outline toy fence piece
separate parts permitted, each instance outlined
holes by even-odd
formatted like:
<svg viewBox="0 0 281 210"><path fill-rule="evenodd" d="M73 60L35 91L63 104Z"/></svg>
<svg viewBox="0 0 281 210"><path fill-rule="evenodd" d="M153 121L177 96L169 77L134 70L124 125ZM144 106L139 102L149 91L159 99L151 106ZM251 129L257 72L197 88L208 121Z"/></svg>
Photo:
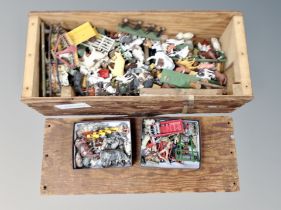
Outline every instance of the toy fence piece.
<svg viewBox="0 0 281 210"><path fill-rule="evenodd" d="M42 61L41 65L42 71L41 78L41 82L42 96L45 97L46 95L46 60L45 43L45 34L46 36L45 30L45 26L44 22L41 22L41 63Z"/></svg>
<svg viewBox="0 0 281 210"><path fill-rule="evenodd" d="M101 34L100 33L97 37L97 39L93 42L88 41L85 43L93 47L97 50L103 53L109 53L109 51L113 48L115 41L112 39L108 37Z"/></svg>

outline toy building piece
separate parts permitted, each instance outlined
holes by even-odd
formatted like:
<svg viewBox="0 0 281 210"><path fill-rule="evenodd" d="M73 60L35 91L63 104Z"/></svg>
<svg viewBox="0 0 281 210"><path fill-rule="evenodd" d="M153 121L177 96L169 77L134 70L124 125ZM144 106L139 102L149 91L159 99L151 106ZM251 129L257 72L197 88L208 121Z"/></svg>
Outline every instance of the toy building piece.
<svg viewBox="0 0 281 210"><path fill-rule="evenodd" d="M81 43L86 41L93 37L97 36L98 34L97 30L94 28L92 26L89 22L87 22L83 24L67 33L67 34L74 44L75 45L81 44Z"/></svg>

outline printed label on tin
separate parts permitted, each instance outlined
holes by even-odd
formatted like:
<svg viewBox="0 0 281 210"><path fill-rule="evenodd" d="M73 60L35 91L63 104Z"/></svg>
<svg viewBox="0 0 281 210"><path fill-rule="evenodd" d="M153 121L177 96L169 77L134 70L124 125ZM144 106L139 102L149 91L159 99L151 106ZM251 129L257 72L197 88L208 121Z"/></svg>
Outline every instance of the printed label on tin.
<svg viewBox="0 0 281 210"><path fill-rule="evenodd" d="M54 107L62 110L71 109L86 108L92 107L88 104L86 103L75 103L73 104L63 104L55 105Z"/></svg>

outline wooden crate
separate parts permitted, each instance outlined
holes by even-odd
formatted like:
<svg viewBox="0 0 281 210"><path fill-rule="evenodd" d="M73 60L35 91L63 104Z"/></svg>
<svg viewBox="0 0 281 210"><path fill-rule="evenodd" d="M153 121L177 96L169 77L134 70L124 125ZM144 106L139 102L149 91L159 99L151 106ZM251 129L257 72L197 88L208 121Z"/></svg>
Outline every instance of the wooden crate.
<svg viewBox="0 0 281 210"><path fill-rule="evenodd" d="M250 101L253 97L248 60L243 18L241 12L211 11L194 12L186 11L153 11L149 12L31 12L29 15L25 67L22 96L21 100L26 104L44 115L109 114L143 115L154 114L189 113L219 113L230 112ZM135 19L141 19L147 22L155 23L165 26L169 35L174 35L178 32L183 31L190 31L203 38L218 37L227 56L226 71L229 80L227 87L227 95L222 95L218 92L213 90L202 90L170 91L171 95L162 94L161 90L141 96L113 96L71 97L39 97L39 75L40 67L39 62L40 52L40 24L42 20L48 24L56 23L60 23L65 27L70 29L75 27L86 21L90 21L94 25L98 27L104 27L110 30L116 30L116 27L123 17L129 17ZM58 109L55 105L68 104L75 104L78 103L85 103L90 106L77 109Z"/></svg>
<svg viewBox="0 0 281 210"><path fill-rule="evenodd" d="M201 146L201 166L199 170L177 169L145 168L140 166L140 156L141 134L142 118L131 118L132 133L133 161L133 166L126 168L86 169L73 169L72 164L72 154L73 126L75 122L103 119L111 119L109 118L52 118L46 119L45 126L45 134L41 181L41 193L45 195L72 194L95 194L118 193L141 193L164 192L230 192L239 191L239 179L237 165L235 143L233 136L233 125L232 118L227 116L220 117L189 117L184 119L200 120Z"/></svg>

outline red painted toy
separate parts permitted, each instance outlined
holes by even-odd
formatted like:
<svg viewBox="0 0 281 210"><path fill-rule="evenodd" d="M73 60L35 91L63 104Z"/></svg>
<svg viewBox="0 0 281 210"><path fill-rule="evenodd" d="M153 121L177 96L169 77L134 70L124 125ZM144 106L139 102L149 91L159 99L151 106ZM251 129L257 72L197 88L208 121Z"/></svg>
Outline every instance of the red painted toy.
<svg viewBox="0 0 281 210"><path fill-rule="evenodd" d="M109 77L109 70L107 69L100 69L98 72L100 77L104 78L105 79Z"/></svg>
<svg viewBox="0 0 281 210"><path fill-rule="evenodd" d="M167 135L183 133L184 131L183 123L182 120L168 120L170 121L166 121L160 122L159 127L160 133L155 135L156 137L167 136Z"/></svg>

